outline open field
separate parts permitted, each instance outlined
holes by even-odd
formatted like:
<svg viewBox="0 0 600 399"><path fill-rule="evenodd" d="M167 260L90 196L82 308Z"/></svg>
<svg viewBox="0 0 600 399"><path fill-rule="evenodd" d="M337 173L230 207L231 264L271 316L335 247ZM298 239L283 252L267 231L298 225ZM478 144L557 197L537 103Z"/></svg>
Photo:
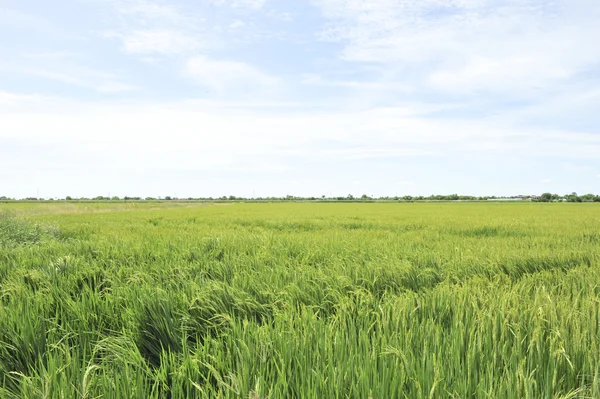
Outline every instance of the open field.
<svg viewBox="0 0 600 399"><path fill-rule="evenodd" d="M600 398L600 208L597 204L473 203L377 204L311 204L299 203L208 205L206 204L0 204L0 335L0 398L371 398Z"/></svg>

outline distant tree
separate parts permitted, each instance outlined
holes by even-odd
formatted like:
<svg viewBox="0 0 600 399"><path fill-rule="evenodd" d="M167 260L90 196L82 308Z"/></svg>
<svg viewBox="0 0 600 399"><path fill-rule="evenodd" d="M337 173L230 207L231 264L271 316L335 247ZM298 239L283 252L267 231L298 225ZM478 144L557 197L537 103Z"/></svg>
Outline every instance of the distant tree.
<svg viewBox="0 0 600 399"><path fill-rule="evenodd" d="M363 194L361 197L361 200L367 200L371 199L367 194Z"/></svg>
<svg viewBox="0 0 600 399"><path fill-rule="evenodd" d="M590 202L594 201L595 195L590 193L591 194L586 194L582 196L581 197L582 200L586 202Z"/></svg>
<svg viewBox="0 0 600 399"><path fill-rule="evenodd" d="M567 202L582 202L582 199L578 195L576 192L572 192L571 194L565 195L565 198Z"/></svg>
<svg viewBox="0 0 600 399"><path fill-rule="evenodd" d="M117 196L114 196L110 199L114 201L118 201L121 199Z"/></svg>
<svg viewBox="0 0 600 399"><path fill-rule="evenodd" d="M539 202L551 202L552 200L552 194L550 193L543 193L538 199Z"/></svg>
<svg viewBox="0 0 600 399"><path fill-rule="evenodd" d="M65 200L70 201L72 200L72 197L71 196L67 196L66 195Z"/></svg>

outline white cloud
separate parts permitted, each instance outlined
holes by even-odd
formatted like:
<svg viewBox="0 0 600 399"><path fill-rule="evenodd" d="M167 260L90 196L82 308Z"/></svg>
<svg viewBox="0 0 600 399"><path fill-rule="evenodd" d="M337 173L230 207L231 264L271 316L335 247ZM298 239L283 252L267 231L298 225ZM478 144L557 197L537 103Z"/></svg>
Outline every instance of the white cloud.
<svg viewBox="0 0 600 399"><path fill-rule="evenodd" d="M546 59L538 54L534 54L527 56L523 55L501 59L473 56L461 66L439 70L432 73L429 82L437 88L454 92L474 91L478 90L491 91L508 91L543 88L549 80L568 79L574 72L562 65L558 65L551 59ZM538 73L541 69L544 73Z"/></svg>
<svg viewBox="0 0 600 399"><path fill-rule="evenodd" d="M267 0L235 0L231 2L231 6L235 8L245 8L256 9L260 9L265 5L266 1Z"/></svg>
<svg viewBox="0 0 600 399"><path fill-rule="evenodd" d="M273 8L268 10L265 14L266 16L275 20L286 22L292 22L297 16L297 14L285 11L279 11Z"/></svg>
<svg viewBox="0 0 600 399"><path fill-rule="evenodd" d="M69 52L63 51L58 51L54 52L48 52L32 53L28 53L24 54L25 57L30 59L41 60L50 60L63 59L71 57L73 54Z"/></svg>
<svg viewBox="0 0 600 399"><path fill-rule="evenodd" d="M153 53L164 54L177 54L195 51L202 47L201 41L197 38L175 30L161 29L148 29L146 30L135 30L122 34L117 34L113 33L108 35L119 37L122 41L123 50L129 53L136 54L149 54Z"/></svg>
<svg viewBox="0 0 600 399"><path fill-rule="evenodd" d="M158 3L154 1L142 0L103 0L112 4L118 14L123 17L130 17L147 22L153 20L167 20L175 23L183 21L185 18L179 10L173 6L162 3Z"/></svg>
<svg viewBox="0 0 600 399"><path fill-rule="evenodd" d="M326 79L318 74L310 73L312 74L302 74L300 82L305 85L333 87L341 87L365 90L385 91L404 92L412 90L408 85L400 82L369 81L359 80L342 80Z"/></svg>
<svg viewBox="0 0 600 399"><path fill-rule="evenodd" d="M432 186L412 185L417 172L406 175L407 169L399 169L398 162L434 162L487 157L519 158L527 161L562 158L580 159L579 165L600 161L600 140L598 136L559 131L543 131L498 124L495 120L449 119L427 119L407 108L380 108L362 111L310 110L278 103L257 106L252 100L236 105L226 102L201 101L92 103L70 101L13 93L0 93L0 101L10 101L11 107L0 107L0 170L11 170L10 187L30 186L37 176L44 192L53 189L59 195L68 195L63 190L75 190L68 179L81 179L81 189L94 195L107 189L142 195L161 181L157 194L172 195L172 187L182 190L195 178L203 188L210 183L219 196L233 187L246 187L245 178L263 179L265 192L286 193L279 190L295 190L296 185L286 186L281 182L291 180L290 175L302 176L303 186L309 196L329 188L325 183L316 186L304 179L320 180L323 173L341 173L347 181L350 168L355 167L351 179L364 181L370 194L393 184L414 192ZM381 163L393 165L383 173L370 163ZM223 182L223 173L232 176L230 186ZM347 191L345 183L336 183L332 186ZM76 175L84 170L87 177ZM208 182L209 176L220 181ZM44 190L45 182L53 183Z"/></svg>
<svg viewBox="0 0 600 399"><path fill-rule="evenodd" d="M32 76L38 76L44 78L61 82L65 84L90 89L102 93L114 93L131 91L139 89L136 86L121 82L115 75L87 68L66 65L63 70L36 68L26 68L23 72Z"/></svg>
<svg viewBox="0 0 600 399"><path fill-rule="evenodd" d="M238 29L244 27L246 24L242 21L237 19L233 21L229 26L230 29Z"/></svg>
<svg viewBox="0 0 600 399"><path fill-rule="evenodd" d="M28 104L48 102L52 99L45 96L38 94L31 94L13 93L4 91L0 91L0 105L7 106L16 106L20 104Z"/></svg>
<svg viewBox="0 0 600 399"><path fill-rule="evenodd" d="M306 155L307 161L314 162L330 162L334 159L340 161L356 161L376 159L387 158L399 158L421 156L429 156L436 155L437 151L433 151L425 149L418 149L400 145L397 144L387 148L374 147L363 142L359 146L351 148L345 148L325 150L315 148L311 153ZM414 143L407 143L413 146Z"/></svg>
<svg viewBox="0 0 600 399"><path fill-rule="evenodd" d="M206 42L203 32L204 17L195 10L182 9L172 4L157 1L143 0L99 0L110 5L109 11L115 16L109 22L103 33L104 37L117 39L121 41L122 50L128 53L138 55L146 59L148 54L163 55L172 55L196 52L204 47Z"/></svg>
<svg viewBox="0 0 600 399"><path fill-rule="evenodd" d="M279 79L268 75L248 64L239 61L219 60L214 60L202 56L198 56L191 59L187 62L185 73L200 85L210 89L215 93L221 95L234 94L246 96L250 96L257 93L270 93L274 91L280 83Z"/></svg>
<svg viewBox="0 0 600 399"><path fill-rule="evenodd" d="M383 0L372 2L357 0L313 0L330 22L321 34L321 39L344 44L341 56L344 60L385 64L390 79L404 79L415 86L424 85L452 92L493 92L508 93L513 96L531 95L532 89L545 88L574 76L600 63L600 48L589 38L600 36L600 29L596 22L600 14L600 3L585 0L544 2L533 0L507 1L474 0Z"/></svg>
<svg viewBox="0 0 600 399"><path fill-rule="evenodd" d="M589 172L593 170L593 168L588 165L578 163L568 162L560 162L560 166L565 170L569 172L576 173L580 173Z"/></svg>
<svg viewBox="0 0 600 399"><path fill-rule="evenodd" d="M600 159L600 137L566 132L543 132L525 129L515 132L511 126L501 127L482 120L476 121L460 119L444 120L429 120L413 115L396 112L392 109L376 109L360 112L330 112L321 114L295 109L274 110L224 106L208 101L191 101L150 104L88 104L53 100L46 106L32 110L30 102L45 101L37 96L3 93L1 98L18 99L23 109L4 112L0 122L0 139L17 139L25 141L77 139L83 140L99 151L113 147L116 140L124 153L139 147L132 154L131 162L136 162L134 154L142 158L159 152L179 165L190 163L211 167L213 159L253 160L279 156L302 158L307 161L337 162L370 159L441 155L445 154L490 152L518 156L539 157L560 156L574 158ZM48 136L43 126L53 126L52 137Z"/></svg>
<svg viewBox="0 0 600 399"><path fill-rule="evenodd" d="M265 4L267 0L210 0L214 5L221 6L226 5L233 8L243 8L257 10L262 8Z"/></svg>

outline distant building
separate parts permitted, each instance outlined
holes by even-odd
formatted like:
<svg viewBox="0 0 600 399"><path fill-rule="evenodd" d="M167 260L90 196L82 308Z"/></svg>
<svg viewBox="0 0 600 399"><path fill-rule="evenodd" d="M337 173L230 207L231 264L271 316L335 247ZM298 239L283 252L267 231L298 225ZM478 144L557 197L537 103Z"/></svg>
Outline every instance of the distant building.
<svg viewBox="0 0 600 399"><path fill-rule="evenodd" d="M486 200L491 201L522 201L531 200L529 199L518 197L507 197L505 198L489 198Z"/></svg>
<svg viewBox="0 0 600 399"><path fill-rule="evenodd" d="M506 197L500 197L488 198L488 201L531 201L536 199L539 197L536 195L516 195L518 196Z"/></svg>

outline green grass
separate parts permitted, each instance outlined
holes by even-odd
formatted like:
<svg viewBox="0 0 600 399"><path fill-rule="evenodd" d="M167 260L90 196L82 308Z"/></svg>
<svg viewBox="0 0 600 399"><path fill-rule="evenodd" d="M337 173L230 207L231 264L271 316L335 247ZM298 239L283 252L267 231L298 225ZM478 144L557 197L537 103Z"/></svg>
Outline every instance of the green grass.
<svg viewBox="0 0 600 399"><path fill-rule="evenodd" d="M240 204L207 206L195 204L68 204L0 204L0 398L583 398L600 398L600 208L595 204L432 203L428 204Z"/></svg>

